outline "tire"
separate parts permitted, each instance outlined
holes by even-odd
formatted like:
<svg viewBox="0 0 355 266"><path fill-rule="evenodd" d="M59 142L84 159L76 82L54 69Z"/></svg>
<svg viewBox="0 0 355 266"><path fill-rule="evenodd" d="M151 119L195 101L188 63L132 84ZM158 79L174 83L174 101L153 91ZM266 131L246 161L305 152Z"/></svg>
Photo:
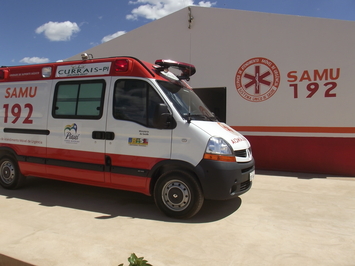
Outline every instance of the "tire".
<svg viewBox="0 0 355 266"><path fill-rule="evenodd" d="M193 216L200 210L202 206L204 201L204 197L200 186L195 178L190 174L186 172L182 171L174 171L163 174L158 180L155 186L154 191L154 199L157 206L163 213L170 217L182 219L185 218L189 218Z"/></svg>
<svg viewBox="0 0 355 266"><path fill-rule="evenodd" d="M0 184L3 188L10 189L15 189L19 187L24 183L25 177L21 174L17 163L16 160L11 157L7 156L4 157L0 159Z"/></svg>

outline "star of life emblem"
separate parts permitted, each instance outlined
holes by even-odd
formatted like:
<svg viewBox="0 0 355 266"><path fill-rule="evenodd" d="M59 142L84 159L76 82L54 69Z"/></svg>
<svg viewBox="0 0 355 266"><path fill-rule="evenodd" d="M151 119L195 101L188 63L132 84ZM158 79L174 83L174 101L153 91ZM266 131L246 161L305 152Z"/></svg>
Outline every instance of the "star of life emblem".
<svg viewBox="0 0 355 266"><path fill-rule="evenodd" d="M276 92L279 86L280 82L280 73L277 67L271 60L264 58L260 57L256 57L248 60L241 65L237 71L235 81L236 88L241 97L248 101L255 102L261 102L267 100L273 96Z"/></svg>

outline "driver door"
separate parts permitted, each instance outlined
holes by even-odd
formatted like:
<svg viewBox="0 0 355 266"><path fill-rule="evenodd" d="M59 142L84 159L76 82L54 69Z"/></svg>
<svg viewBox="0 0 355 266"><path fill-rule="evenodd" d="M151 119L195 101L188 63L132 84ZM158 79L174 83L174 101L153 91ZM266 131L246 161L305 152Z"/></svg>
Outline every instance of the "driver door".
<svg viewBox="0 0 355 266"><path fill-rule="evenodd" d="M125 189L142 192L149 186L148 172L158 162L166 159L170 159L171 153L171 145L172 129L158 129L154 124L154 113L157 109L157 105L164 102L149 80L141 79L126 79L117 79L114 84L114 88L112 92L108 114L106 131L114 133L114 139L106 142L106 153L111 163L111 182Z"/></svg>

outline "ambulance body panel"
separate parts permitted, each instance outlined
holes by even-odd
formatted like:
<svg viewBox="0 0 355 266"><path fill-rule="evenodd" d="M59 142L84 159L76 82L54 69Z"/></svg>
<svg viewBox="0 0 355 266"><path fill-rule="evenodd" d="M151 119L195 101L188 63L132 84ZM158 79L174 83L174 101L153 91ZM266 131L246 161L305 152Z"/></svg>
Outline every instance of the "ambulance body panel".
<svg viewBox="0 0 355 266"><path fill-rule="evenodd" d="M26 176L35 176L92 185L133 191L153 196L159 209L169 216L180 218L187 218L196 214L202 206L204 199L230 199L248 191L251 187L254 176L254 162L248 140L224 123L219 122L196 95L186 81L196 72L194 66L170 60L157 60L155 65L129 57L90 59L84 57L82 61L62 62L30 66L4 67L0 68L1 127L0 136L0 183L3 187L11 189L18 187ZM181 71L180 75L174 74L169 68Z"/></svg>
<svg viewBox="0 0 355 266"><path fill-rule="evenodd" d="M186 161L190 163L195 166L200 162L199 158L202 158L205 151L206 150L202 148L204 143L207 143L210 137L210 135L205 132L201 132L201 131L192 121L189 125L181 121L177 121L178 125L176 129L173 133L172 146L173 147L172 152L172 159ZM189 134L185 134L188 130ZM186 151L190 151L187 153Z"/></svg>

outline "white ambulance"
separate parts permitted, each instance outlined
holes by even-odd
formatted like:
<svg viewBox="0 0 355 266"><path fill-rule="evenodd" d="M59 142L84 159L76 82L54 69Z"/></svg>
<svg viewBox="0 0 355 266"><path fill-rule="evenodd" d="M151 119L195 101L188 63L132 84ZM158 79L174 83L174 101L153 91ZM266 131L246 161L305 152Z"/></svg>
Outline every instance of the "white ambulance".
<svg viewBox="0 0 355 266"><path fill-rule="evenodd" d="M83 53L82 60L75 61L0 68L0 127L0 183L3 188L12 189L19 187L27 175L131 191L152 195L159 209L167 215L176 218L190 218L199 211L205 199L221 200L234 198L250 189L255 172L254 162L248 140L226 124L219 122L196 95L186 81L195 73L195 67L189 64L168 60L157 60L154 65L131 57L119 57L95 59Z"/></svg>

